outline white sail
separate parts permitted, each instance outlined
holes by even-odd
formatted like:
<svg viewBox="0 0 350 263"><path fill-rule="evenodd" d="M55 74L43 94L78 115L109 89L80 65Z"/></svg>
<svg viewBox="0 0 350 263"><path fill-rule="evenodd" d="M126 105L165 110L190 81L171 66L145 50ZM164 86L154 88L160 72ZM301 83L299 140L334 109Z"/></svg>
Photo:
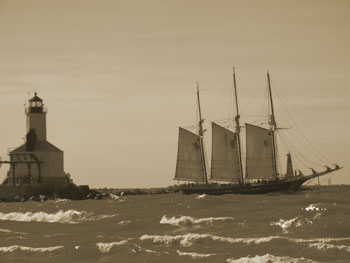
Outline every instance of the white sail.
<svg viewBox="0 0 350 263"><path fill-rule="evenodd" d="M249 124L245 124L246 130L246 178L253 179L269 179L274 178L273 163L273 152L272 139L271 132L267 129L253 125Z"/></svg>
<svg viewBox="0 0 350 263"><path fill-rule="evenodd" d="M198 135L191 132L180 127L179 132L178 151L177 158L176 171L174 179L178 180L197 181L201 182L205 181L204 176L203 161L200 144L199 137Z"/></svg>
<svg viewBox="0 0 350 263"><path fill-rule="evenodd" d="M239 150L238 150L236 134L235 133L220 126L212 122L212 149L211 172L211 180L219 180L233 182L239 182L240 180Z"/></svg>

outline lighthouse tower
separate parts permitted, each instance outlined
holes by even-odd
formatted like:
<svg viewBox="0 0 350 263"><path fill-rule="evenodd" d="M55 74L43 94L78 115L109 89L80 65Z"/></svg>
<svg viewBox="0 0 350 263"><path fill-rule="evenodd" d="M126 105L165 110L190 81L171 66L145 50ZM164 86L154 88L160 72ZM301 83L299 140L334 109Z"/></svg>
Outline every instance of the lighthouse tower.
<svg viewBox="0 0 350 263"><path fill-rule="evenodd" d="M64 166L63 151L47 141L46 117L47 111L42 99L35 93L34 97L29 100L25 108L26 120L26 142L9 153L11 164L8 174L7 182L10 184L16 185L45 183L54 184L62 184L67 183L67 178L64 172Z"/></svg>
<svg viewBox="0 0 350 263"><path fill-rule="evenodd" d="M43 104L43 100L37 96L37 94L35 91L35 96L29 100L29 105L25 108L26 114L26 129L27 135L32 129L36 132L37 140L42 141L46 141L46 113L47 113L46 109Z"/></svg>

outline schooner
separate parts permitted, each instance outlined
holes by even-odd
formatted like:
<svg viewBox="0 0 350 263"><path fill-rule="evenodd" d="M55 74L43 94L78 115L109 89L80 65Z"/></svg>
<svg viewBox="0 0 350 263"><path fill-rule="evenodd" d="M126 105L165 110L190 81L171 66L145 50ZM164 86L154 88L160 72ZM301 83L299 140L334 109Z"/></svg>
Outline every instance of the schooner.
<svg viewBox="0 0 350 263"><path fill-rule="evenodd" d="M333 168L326 166L326 170L319 172L312 169L312 174L308 175L298 174L293 169L291 154L287 153L287 169L286 173L283 177L279 176L277 169L276 131L278 128L275 118L273 99L271 88L270 74L267 71L267 76L269 105L271 113L269 116L269 129L251 124L245 123L246 140L245 145L245 177L243 171L243 161L241 139L241 129L235 70L233 68L233 81L235 104L235 130L232 131L212 122L212 137L210 177L209 179L204 144L204 133L199 91L199 83L197 83L197 101L199 120L198 127L198 133L194 133L183 128L179 128L178 150L177 155L176 170L174 179L180 181L187 181L187 183L179 185L176 188L185 194L197 193L198 194L215 194L217 195L231 193L238 194L255 194L273 192L287 190L298 190L305 181L336 171L342 168L337 165Z"/></svg>

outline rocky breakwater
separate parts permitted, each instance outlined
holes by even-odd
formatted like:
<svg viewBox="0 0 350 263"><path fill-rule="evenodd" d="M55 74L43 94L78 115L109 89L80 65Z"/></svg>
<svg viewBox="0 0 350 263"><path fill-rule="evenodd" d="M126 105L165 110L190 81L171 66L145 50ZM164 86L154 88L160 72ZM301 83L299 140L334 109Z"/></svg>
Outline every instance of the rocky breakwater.
<svg viewBox="0 0 350 263"><path fill-rule="evenodd" d="M4 185L0 185L0 201L5 202L13 202L36 201L42 201L55 199L57 198L74 200L97 199L101 199L112 198L109 194L105 193L92 189L90 189L88 185L84 185L78 186L74 184L55 185L53 184L39 184L31 186L27 185L18 186Z"/></svg>

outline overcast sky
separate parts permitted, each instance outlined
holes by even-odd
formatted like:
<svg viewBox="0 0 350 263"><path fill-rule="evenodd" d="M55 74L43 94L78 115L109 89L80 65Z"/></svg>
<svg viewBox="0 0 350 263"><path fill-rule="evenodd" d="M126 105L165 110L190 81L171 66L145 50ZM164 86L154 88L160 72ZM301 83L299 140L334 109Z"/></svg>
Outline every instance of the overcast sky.
<svg viewBox="0 0 350 263"><path fill-rule="evenodd" d="M350 1L284 1L278 0L210 1L118 0L78 1L52 0L10 1L0 0L0 110L2 118L0 133L0 155L5 159L8 149L22 145L25 132L24 103L36 90L48 108L47 123L48 140L65 152L65 169L78 184L88 184L92 187L142 187L173 185L177 148L178 126L189 126L196 123L195 81L200 81L204 116L208 121L223 119L233 115L227 100L230 96L232 65L236 67L242 116L242 121L261 115L260 98L265 98L266 70L270 71L276 93L276 121L285 127L293 127L287 133L300 129L330 163L337 162L346 167L331 178L333 183L350 183L348 172L350 149L350 91ZM320 170L323 163L312 151L298 146L301 153L293 151L298 142L288 148L302 162L311 161L310 165ZM5 176L8 166L3 166L0 171L1 181ZM296 124L283 118L289 114L295 117ZM291 106L290 111L283 115L283 105ZM290 143L299 135L291 135ZM280 97L284 104L277 102ZM321 181L327 183L327 177Z"/></svg>

